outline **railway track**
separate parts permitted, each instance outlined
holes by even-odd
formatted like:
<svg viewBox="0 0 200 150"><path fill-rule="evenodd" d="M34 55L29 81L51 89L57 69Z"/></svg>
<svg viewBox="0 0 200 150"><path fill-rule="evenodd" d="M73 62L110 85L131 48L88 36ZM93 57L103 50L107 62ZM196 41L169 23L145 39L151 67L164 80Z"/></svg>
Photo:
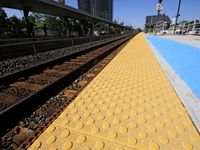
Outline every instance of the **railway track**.
<svg viewBox="0 0 200 150"><path fill-rule="evenodd" d="M90 80L101 69L122 49L120 48L116 49L134 35L113 42L106 45L106 44L75 53L34 67L29 68L19 72L0 78L1 87L0 94L0 120L5 123L0 125L1 127L1 134L0 148L11 149L16 149L35 131L44 124L45 121L62 106L63 108L63 104L70 103L77 94ZM20 148L24 148L24 145L20 147Z"/></svg>

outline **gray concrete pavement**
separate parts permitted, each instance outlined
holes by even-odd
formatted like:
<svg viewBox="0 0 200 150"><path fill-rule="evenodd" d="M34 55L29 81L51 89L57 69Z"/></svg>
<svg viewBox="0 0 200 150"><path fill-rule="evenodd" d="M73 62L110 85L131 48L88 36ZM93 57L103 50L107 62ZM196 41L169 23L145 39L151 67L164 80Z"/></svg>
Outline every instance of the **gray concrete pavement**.
<svg viewBox="0 0 200 150"><path fill-rule="evenodd" d="M158 37L169 39L173 40L186 44L199 48L200 48L200 36L192 35L169 35L159 36L158 34Z"/></svg>

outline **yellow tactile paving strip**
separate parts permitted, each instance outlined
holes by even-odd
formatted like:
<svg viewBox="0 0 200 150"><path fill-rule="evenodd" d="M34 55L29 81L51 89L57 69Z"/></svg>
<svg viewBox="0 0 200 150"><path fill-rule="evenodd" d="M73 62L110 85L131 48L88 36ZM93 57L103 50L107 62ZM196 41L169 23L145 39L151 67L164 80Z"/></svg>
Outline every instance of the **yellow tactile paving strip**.
<svg viewBox="0 0 200 150"><path fill-rule="evenodd" d="M157 61L141 33L132 39L129 43L81 93L74 101L61 115L35 142L29 149L48 149L55 150L61 149L88 150L93 149L124 150L137 149L144 150L148 149L157 150L189 150L193 149L200 150L200 137L180 100L164 72Z"/></svg>

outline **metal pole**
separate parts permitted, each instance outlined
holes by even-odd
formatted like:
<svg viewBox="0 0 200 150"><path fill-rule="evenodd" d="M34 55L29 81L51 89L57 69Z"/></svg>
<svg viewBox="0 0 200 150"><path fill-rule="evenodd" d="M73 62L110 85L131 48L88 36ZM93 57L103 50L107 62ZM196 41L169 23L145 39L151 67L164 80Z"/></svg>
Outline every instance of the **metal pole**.
<svg viewBox="0 0 200 150"><path fill-rule="evenodd" d="M176 17L175 26L177 23L179 15L180 16L179 12L180 8L181 0L179 0L178 10L177 11L177 15L174 17Z"/></svg>
<svg viewBox="0 0 200 150"><path fill-rule="evenodd" d="M159 20L159 18L160 10L158 10L157 20L156 24L156 28L155 35L156 37L157 31L157 23ZM159 4L162 3L162 0L159 0Z"/></svg>

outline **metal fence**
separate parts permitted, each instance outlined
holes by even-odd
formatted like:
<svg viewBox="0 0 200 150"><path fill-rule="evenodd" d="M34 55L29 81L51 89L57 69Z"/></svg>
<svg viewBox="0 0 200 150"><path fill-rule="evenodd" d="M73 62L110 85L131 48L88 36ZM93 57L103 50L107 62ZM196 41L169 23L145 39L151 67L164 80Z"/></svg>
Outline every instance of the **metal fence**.
<svg viewBox="0 0 200 150"><path fill-rule="evenodd" d="M166 22L162 22L160 20L157 24L157 29L155 29L154 30L154 34L156 30L157 30L157 34L161 34L178 35L200 35L200 19L196 19L189 22L186 22L178 24L179 25L173 25L169 27L171 28L167 29L165 28L166 24Z"/></svg>
<svg viewBox="0 0 200 150"><path fill-rule="evenodd" d="M125 36L127 35L117 34L114 34L110 35L106 35L94 36L77 38L73 38L55 39L51 39L41 40L40 38L28 39L26 40L29 40L25 42L23 41L17 41L17 43L10 43L10 41L7 43L4 42L4 43L0 45L0 62L9 59L18 58L16 57L21 57L29 55L37 55L37 53L39 53L51 50L78 45L86 43L90 43L101 40L117 37Z"/></svg>

